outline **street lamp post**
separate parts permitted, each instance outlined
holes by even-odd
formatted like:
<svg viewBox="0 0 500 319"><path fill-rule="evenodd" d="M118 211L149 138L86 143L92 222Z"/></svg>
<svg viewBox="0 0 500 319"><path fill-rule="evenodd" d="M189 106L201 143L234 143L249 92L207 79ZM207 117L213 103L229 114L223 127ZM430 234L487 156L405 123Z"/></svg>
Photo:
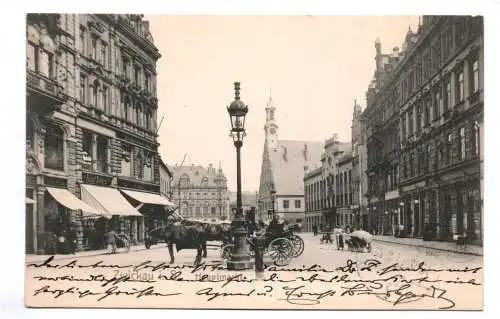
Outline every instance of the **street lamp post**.
<svg viewBox="0 0 500 319"><path fill-rule="evenodd" d="M275 208L276 191L275 190L273 187L270 192L271 197L272 211L272 217L274 218L276 213Z"/></svg>
<svg viewBox="0 0 500 319"><path fill-rule="evenodd" d="M243 103L240 99L240 82L234 82L235 95L235 99L227 109L230 117L231 127L230 135L233 139L234 145L236 149L237 159L237 204L235 216L231 225L234 236L234 245L230 260L228 260L227 265L228 270L240 270L253 268L254 263L249 256L246 241L246 237L248 232L243 214L241 188L241 167L240 150L243 144L243 139L246 134L244 126L245 122L245 117L248 111L248 106Z"/></svg>

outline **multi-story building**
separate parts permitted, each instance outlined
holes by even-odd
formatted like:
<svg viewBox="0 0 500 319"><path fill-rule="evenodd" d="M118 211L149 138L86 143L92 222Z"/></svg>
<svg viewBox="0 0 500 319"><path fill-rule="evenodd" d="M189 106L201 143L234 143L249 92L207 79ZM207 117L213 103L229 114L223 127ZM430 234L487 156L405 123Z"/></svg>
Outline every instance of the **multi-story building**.
<svg viewBox="0 0 500 319"><path fill-rule="evenodd" d="M229 194L227 186L227 180L221 167L217 170L210 163L207 169L202 166L195 166L194 164L189 166L176 166L170 168L174 176L171 185L171 201L179 207L180 214L184 217L191 218L199 218L211 220L221 220L228 219L230 214L229 207Z"/></svg>
<svg viewBox="0 0 500 319"><path fill-rule="evenodd" d="M368 224L367 201L365 196L365 191L367 188L367 176L365 172L367 165L366 132L364 119L363 119L361 107L355 101L353 115L351 130L352 160L352 171L353 209L355 217L354 227L362 229L368 229Z"/></svg>
<svg viewBox="0 0 500 319"><path fill-rule="evenodd" d="M172 181L173 177L173 175L171 171L161 158L159 159L160 163L159 169L160 179L160 194L165 197L167 198L171 198L173 194L171 188Z"/></svg>
<svg viewBox="0 0 500 319"><path fill-rule="evenodd" d="M27 251L43 253L55 235L64 235L75 228L79 248L101 247L105 229L110 227L129 236L134 243L143 239L144 228L143 213L163 208L164 198L160 194L158 145L156 131L156 112L158 104L156 96L156 63L160 56L149 31L148 22L143 20L141 15L85 14L27 14L27 120L26 127L27 161L26 194L34 203L27 208Z"/></svg>
<svg viewBox="0 0 500 319"><path fill-rule="evenodd" d="M260 208L258 213L261 219L268 219L268 210L273 210L282 218L292 223L302 223L305 216L304 195L304 168L311 168L320 165L320 158L323 146L321 142L300 141L290 140L278 140L278 126L275 119L276 111L273 100L270 96L266 109L265 138L260 180L259 193ZM272 206L273 200L271 194L271 190L275 191L274 209Z"/></svg>
<svg viewBox="0 0 500 319"><path fill-rule="evenodd" d="M483 115L483 75L484 69L483 46L483 17L461 16L424 16L417 32L409 31L400 55L395 48L392 56L381 54L380 42L376 42L376 71L375 78L367 94L367 107L364 114L368 128L368 174L369 182L368 197L372 220L378 231L385 232L391 228L400 235L448 240L455 235L467 235L470 240L482 242L481 146Z"/></svg>
<svg viewBox="0 0 500 319"><path fill-rule="evenodd" d="M305 194L304 198L305 206L305 216L304 231L309 232L313 232L313 226L316 225L318 227L325 225L326 221L325 217L322 212L321 197L320 188L323 183L324 179L322 173L322 167L317 167L317 168L306 171L304 175L304 188Z"/></svg>
<svg viewBox="0 0 500 319"><path fill-rule="evenodd" d="M336 224L344 228L349 226L352 230L356 222L355 211L353 206L356 199L353 195L353 174L352 169L353 155L350 149L348 151L335 157L334 160L336 164L336 172L334 176L335 186L335 196L336 218Z"/></svg>

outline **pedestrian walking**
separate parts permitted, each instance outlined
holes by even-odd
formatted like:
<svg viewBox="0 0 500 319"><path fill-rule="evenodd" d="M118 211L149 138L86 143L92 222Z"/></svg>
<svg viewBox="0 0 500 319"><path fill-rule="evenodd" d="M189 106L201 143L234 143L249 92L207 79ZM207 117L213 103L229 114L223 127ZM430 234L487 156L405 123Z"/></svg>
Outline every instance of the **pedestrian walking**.
<svg viewBox="0 0 500 319"><path fill-rule="evenodd" d="M318 235L318 227L315 223L313 226L313 235L316 236Z"/></svg>
<svg viewBox="0 0 500 319"><path fill-rule="evenodd" d="M344 245L343 232L344 232L342 228L338 225L335 226L334 232L336 240L337 250L344 250Z"/></svg>
<svg viewBox="0 0 500 319"><path fill-rule="evenodd" d="M111 247L111 253L113 254L117 252L116 239L116 233L111 229L110 229L107 234L107 241L108 249L110 245Z"/></svg>
<svg viewBox="0 0 500 319"><path fill-rule="evenodd" d="M77 237L75 228L72 226L71 225L68 233L68 237L69 251L71 254L75 254L76 250L77 242Z"/></svg>

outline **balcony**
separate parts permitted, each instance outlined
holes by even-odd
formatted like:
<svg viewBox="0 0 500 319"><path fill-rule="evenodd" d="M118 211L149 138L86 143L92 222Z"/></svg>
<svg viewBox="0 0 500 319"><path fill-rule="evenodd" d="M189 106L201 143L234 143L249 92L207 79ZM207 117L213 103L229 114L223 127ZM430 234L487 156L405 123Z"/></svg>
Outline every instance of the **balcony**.
<svg viewBox="0 0 500 319"><path fill-rule="evenodd" d="M28 70L27 75L27 105L34 108L38 111L42 111L50 112L59 109L61 105L65 103L68 97L64 94L63 89L57 82L44 76L39 73Z"/></svg>

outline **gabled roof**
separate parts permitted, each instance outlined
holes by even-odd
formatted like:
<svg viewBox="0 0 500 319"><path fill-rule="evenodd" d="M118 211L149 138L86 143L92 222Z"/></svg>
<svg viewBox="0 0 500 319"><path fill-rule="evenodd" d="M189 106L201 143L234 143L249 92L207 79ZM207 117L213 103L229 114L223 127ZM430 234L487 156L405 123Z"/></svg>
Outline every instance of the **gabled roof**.
<svg viewBox="0 0 500 319"><path fill-rule="evenodd" d="M173 185L178 185L179 179L185 175L189 176L190 184L193 187L200 187L202 183L203 178L207 177L208 181L206 187L216 187L217 185L216 179L224 178L224 186L226 183L226 178L221 170L215 169L214 167L210 167L206 168L200 165L192 165L190 166L171 166L169 167L172 172L174 176L173 181Z"/></svg>
<svg viewBox="0 0 500 319"><path fill-rule="evenodd" d="M304 195L304 187L303 180L305 171L304 170L305 165L309 169L313 169L321 165L320 157L323 150L323 142L300 141L286 140L282 140L278 142L279 148L269 150L269 156L271 164L271 169L273 174L274 186L277 195Z"/></svg>

